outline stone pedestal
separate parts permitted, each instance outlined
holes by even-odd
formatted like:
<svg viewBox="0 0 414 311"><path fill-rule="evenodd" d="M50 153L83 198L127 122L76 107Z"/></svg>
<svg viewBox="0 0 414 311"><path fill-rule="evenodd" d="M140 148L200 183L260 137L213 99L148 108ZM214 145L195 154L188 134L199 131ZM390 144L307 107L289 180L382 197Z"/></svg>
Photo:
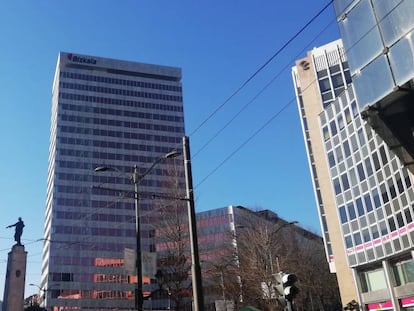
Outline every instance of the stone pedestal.
<svg viewBox="0 0 414 311"><path fill-rule="evenodd" d="M27 253L22 245L14 245L8 255L8 259L4 293L2 311L22 311L24 308L24 295L25 283L26 269Z"/></svg>

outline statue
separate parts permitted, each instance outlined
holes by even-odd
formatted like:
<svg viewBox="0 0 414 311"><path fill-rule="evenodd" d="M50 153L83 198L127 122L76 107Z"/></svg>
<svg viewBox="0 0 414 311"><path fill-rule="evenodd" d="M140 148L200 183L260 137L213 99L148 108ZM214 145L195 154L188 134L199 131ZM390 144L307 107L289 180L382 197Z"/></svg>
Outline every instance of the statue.
<svg viewBox="0 0 414 311"><path fill-rule="evenodd" d="M14 238L16 242L17 245L22 246L21 241L21 234L22 236L24 226L25 226L23 221L22 220L20 216L17 223L7 226L6 228L16 227L15 230Z"/></svg>

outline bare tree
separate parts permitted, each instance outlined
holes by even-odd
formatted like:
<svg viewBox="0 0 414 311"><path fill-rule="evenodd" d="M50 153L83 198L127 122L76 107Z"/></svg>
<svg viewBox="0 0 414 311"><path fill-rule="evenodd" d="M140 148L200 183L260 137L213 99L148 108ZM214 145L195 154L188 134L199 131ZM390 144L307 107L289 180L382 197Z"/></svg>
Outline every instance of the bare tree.
<svg viewBox="0 0 414 311"><path fill-rule="evenodd" d="M325 257L322 239L317 235L296 226L291 225L282 219L275 220L251 218L248 225L237 230L237 241L238 257L240 261L240 275L242 282L242 292L244 304L253 305L265 310L282 310L283 306L276 297L280 296L275 288L278 283L274 275L282 271L286 273L294 273L298 279L297 286L300 291L294 301L297 310L320 310L327 311L340 306L340 297L335 275L330 274Z"/></svg>
<svg viewBox="0 0 414 311"><path fill-rule="evenodd" d="M205 245L201 245L201 252L208 255L203 262L203 267L202 271L203 279L203 290L205 298L205 302L211 304L216 301L221 301L224 303L231 301L236 304L239 300L241 295L241 285L240 281L238 260L236 256L236 250L232 241L230 233L228 234L229 238L224 241L220 240L216 241L215 245L210 243L210 249L206 249Z"/></svg>
<svg viewBox="0 0 414 311"><path fill-rule="evenodd" d="M288 232L287 228L281 232L279 238L281 241L280 245L283 251L279 257L279 263L281 271L292 272L298 276L298 285L300 292L295 300L296 310L310 310L314 311L319 310L324 311L341 309L339 290L335 274L330 273L328 264L326 260L322 238L308 231L296 227L294 236Z"/></svg>
<svg viewBox="0 0 414 311"><path fill-rule="evenodd" d="M160 195L155 201L157 214L156 218L155 231L157 258L157 265L158 269L157 276L160 288L160 293L157 298L168 298L170 306L176 310L184 310L191 302L191 284L189 277L191 268L189 244L187 208L186 210L185 194L181 167L171 165L165 172L169 177L168 186L169 192Z"/></svg>

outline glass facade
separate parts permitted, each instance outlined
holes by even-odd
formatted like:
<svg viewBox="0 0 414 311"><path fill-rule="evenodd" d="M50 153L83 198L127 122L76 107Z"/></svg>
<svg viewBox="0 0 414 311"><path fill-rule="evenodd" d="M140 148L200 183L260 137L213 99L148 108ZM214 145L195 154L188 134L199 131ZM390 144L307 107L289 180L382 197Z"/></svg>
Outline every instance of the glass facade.
<svg viewBox="0 0 414 311"><path fill-rule="evenodd" d="M134 272L126 272L124 261L124 249L136 249L135 206L133 198L134 186L130 177L136 164L142 173L155 161L172 150L180 151L184 134L184 123L180 69L64 53L60 53L53 88L45 228L42 270L42 288L48 289L46 293L46 305L49 310L74 309L85 310L134 309L135 291L137 280ZM141 251L155 252L151 223L157 221L151 197L153 193L168 193L166 172L170 159L161 163L140 182ZM115 167L116 171L94 172L97 166ZM144 292L149 290L148 284L154 276L144 275Z"/></svg>
<svg viewBox="0 0 414 311"><path fill-rule="evenodd" d="M387 1L379 0L334 0L335 8L341 34L348 56L356 94L361 108L371 105L393 92L395 87L402 86L414 77L414 61L412 56L414 51L413 39L414 31L414 3L410 0L391 0ZM380 82L375 78L381 77Z"/></svg>

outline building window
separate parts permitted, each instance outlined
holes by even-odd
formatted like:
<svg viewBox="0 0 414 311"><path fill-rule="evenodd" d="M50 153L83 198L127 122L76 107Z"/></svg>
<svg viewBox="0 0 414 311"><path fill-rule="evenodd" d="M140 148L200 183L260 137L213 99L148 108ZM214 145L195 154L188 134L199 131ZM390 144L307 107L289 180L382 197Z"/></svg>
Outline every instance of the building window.
<svg viewBox="0 0 414 311"><path fill-rule="evenodd" d="M336 88L340 87L344 85L341 73L339 73L331 76L332 80L332 81L334 88Z"/></svg>
<svg viewBox="0 0 414 311"><path fill-rule="evenodd" d="M328 78L324 78L324 79L319 80L320 89L321 93L325 92L331 89L330 82L329 84L329 80Z"/></svg>
<svg viewBox="0 0 414 311"><path fill-rule="evenodd" d="M367 212L369 212L373 210L371 199L369 195L370 194L366 194L364 197L365 204Z"/></svg>
<svg viewBox="0 0 414 311"><path fill-rule="evenodd" d="M359 275L361 283L361 286L362 292L369 292L387 288L386 287L386 281L384 272L382 268L381 268L373 270L361 272Z"/></svg>
<svg viewBox="0 0 414 311"><path fill-rule="evenodd" d="M347 109L346 108L344 112L345 114L345 118L348 125L352 120L352 117L350 112L348 108Z"/></svg>
<svg viewBox="0 0 414 311"><path fill-rule="evenodd" d="M363 199L359 198L356 201L357 210L358 212L358 216L360 216L364 215L365 212L364 211L362 200Z"/></svg>
<svg viewBox="0 0 414 311"><path fill-rule="evenodd" d="M393 267L394 276L397 284L395 285L399 286L414 282L414 263L413 258L409 260L403 261L396 263Z"/></svg>
<svg viewBox="0 0 414 311"><path fill-rule="evenodd" d="M341 193L341 186L338 178L334 179L333 183L334 181L334 184L335 194L337 195Z"/></svg>
<svg viewBox="0 0 414 311"><path fill-rule="evenodd" d="M337 121L338 119L338 125L340 130L342 130L345 126L344 120L342 116L343 115L339 115Z"/></svg>
<svg viewBox="0 0 414 311"><path fill-rule="evenodd" d="M335 160L333 152L332 151L328 153L328 158L330 167L331 167L335 166L336 162L335 164Z"/></svg>
<svg viewBox="0 0 414 311"><path fill-rule="evenodd" d="M348 179L346 173L342 175L341 174L341 179L343 187L343 189L344 191L348 189L349 189L349 184Z"/></svg>
<svg viewBox="0 0 414 311"><path fill-rule="evenodd" d="M323 136L325 141L329 140L330 139L330 135L328 127L324 127L323 130Z"/></svg>
<svg viewBox="0 0 414 311"><path fill-rule="evenodd" d="M364 170L361 162L357 167L358 174L359 178L359 180L361 183L364 179L365 180L366 177L365 176Z"/></svg>
<svg viewBox="0 0 414 311"><path fill-rule="evenodd" d="M339 210L341 221L342 224L346 222L347 222L348 219L347 218L346 209L345 211L345 206L341 206L339 209Z"/></svg>
<svg viewBox="0 0 414 311"><path fill-rule="evenodd" d="M343 144L344 151L345 155L345 158L349 157L351 154L351 153L348 141L344 141Z"/></svg>
<svg viewBox="0 0 414 311"><path fill-rule="evenodd" d="M348 204L347 207L350 220L352 220L356 218L356 214L354 206L352 202Z"/></svg>

